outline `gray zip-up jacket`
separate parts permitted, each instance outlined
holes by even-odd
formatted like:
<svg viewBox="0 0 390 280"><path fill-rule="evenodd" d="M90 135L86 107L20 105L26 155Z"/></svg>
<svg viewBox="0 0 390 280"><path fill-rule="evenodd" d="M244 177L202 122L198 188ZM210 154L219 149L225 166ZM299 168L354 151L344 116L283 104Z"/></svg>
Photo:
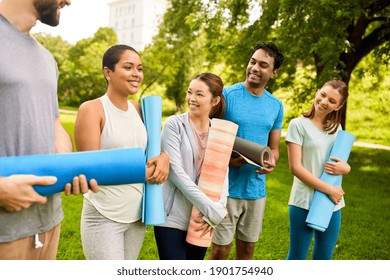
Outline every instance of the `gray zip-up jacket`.
<svg viewBox="0 0 390 280"><path fill-rule="evenodd" d="M196 174L195 159L195 154L196 144L191 125L190 125L188 113L184 114L171 116L165 122L162 132L162 150L166 152L170 158L170 169L169 178L163 183L163 192L165 216L165 223L160 226L174 228L187 231L193 205L204 215L203 219L213 227L217 226L224 218L227 214L226 205L228 190L228 175L227 173L220 199L215 202L208 198L197 185L197 180L200 174Z"/></svg>

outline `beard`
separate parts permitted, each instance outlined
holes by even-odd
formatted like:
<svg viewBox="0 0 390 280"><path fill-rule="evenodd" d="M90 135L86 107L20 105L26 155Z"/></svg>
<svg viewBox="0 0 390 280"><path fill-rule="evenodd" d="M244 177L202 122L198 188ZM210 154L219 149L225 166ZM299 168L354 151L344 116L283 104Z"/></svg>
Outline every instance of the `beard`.
<svg viewBox="0 0 390 280"><path fill-rule="evenodd" d="M246 80L248 84L249 85L253 88L260 88L262 85L262 81L261 77L258 76L254 77L250 77L251 74L249 73L247 73L247 77Z"/></svg>
<svg viewBox="0 0 390 280"><path fill-rule="evenodd" d="M59 19L58 12L57 14L58 8L57 1L53 0L35 0L33 4L37 11L38 15L38 19L43 23L52 26L57 26L59 23Z"/></svg>

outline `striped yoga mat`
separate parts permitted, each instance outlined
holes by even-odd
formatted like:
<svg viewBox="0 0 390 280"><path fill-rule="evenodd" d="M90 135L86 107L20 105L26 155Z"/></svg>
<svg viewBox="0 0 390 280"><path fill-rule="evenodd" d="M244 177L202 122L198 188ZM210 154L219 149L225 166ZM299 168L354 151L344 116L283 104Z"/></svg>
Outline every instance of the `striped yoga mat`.
<svg viewBox="0 0 390 280"><path fill-rule="evenodd" d="M227 172L230 158L238 127L239 126L227 120L217 119L212 119L207 142L201 173L199 179L198 185L205 194L213 201L217 201L220 197ZM186 241L191 244L202 247L208 247L211 243L211 237L208 233L206 236L201 237L201 231L196 232L197 225L194 220L201 212L193 205Z"/></svg>

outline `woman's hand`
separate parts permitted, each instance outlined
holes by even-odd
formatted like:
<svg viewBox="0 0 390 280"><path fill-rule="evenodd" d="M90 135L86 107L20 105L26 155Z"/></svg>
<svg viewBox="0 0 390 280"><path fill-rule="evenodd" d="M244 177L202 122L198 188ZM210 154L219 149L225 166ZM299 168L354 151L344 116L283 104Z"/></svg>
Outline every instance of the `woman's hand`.
<svg viewBox="0 0 390 280"><path fill-rule="evenodd" d="M95 179L91 179L88 183L86 176L84 174L80 174L82 175L76 176L72 179L72 183L68 183L65 185L64 192L66 196L68 196L72 194L75 195L84 194L88 192L90 190L95 193L99 191L99 187L97 182Z"/></svg>
<svg viewBox="0 0 390 280"><path fill-rule="evenodd" d="M350 172L351 168L348 163L344 162L339 158L335 157L329 157L334 161L330 161L326 162L324 169L328 174L335 175L342 175L347 174Z"/></svg>
<svg viewBox="0 0 390 280"><path fill-rule="evenodd" d="M160 184L164 182L168 177L169 173L170 160L168 155L166 153L162 152L159 156L153 158L148 161L146 167L146 179L149 183L154 184Z"/></svg>
<svg viewBox="0 0 390 280"><path fill-rule="evenodd" d="M196 230L195 231L197 232L202 231L201 236L202 237L209 233L210 237L212 236L214 229L211 225L209 225L203 218L202 220L203 214L201 213L200 212L194 221L198 226Z"/></svg>
<svg viewBox="0 0 390 280"><path fill-rule="evenodd" d="M344 192L341 187L336 187L332 186L330 189L330 192L328 194L329 197L336 205L340 203L345 193Z"/></svg>

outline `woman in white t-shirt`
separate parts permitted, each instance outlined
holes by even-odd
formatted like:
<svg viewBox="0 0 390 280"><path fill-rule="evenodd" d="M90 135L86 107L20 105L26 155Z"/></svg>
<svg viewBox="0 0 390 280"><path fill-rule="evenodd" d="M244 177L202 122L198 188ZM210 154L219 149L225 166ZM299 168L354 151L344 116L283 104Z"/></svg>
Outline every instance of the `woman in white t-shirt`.
<svg viewBox="0 0 390 280"><path fill-rule="evenodd" d="M311 242L314 234L313 259L331 259L339 235L341 220L341 209L344 205L343 192L342 188L333 186L319 179L323 171L333 175L341 175L350 173L350 165L337 157L332 157L332 161L327 161L332 146L336 138L337 133L341 128L341 110L347 100L348 94L348 87L343 81L332 80L325 83L321 89L317 91L310 111L305 113L300 117L293 119L289 125L286 139L290 169L294 176L293 184L289 200L290 236L290 247L287 259L306 259ZM305 221L314 195L314 190L320 191L328 195L335 204L335 208L329 225L325 232L321 232L308 227Z"/></svg>
<svg viewBox="0 0 390 280"><path fill-rule="evenodd" d="M128 100L129 95L133 95L138 92L144 77L142 64L140 56L132 47L125 45L115 45L108 49L103 56L103 73L107 83L107 92L99 98L84 103L80 106L76 120L74 133L76 146L78 151L121 148L133 148L138 147L146 149L147 139L147 132L141 116L141 107L137 102ZM141 206L143 195L143 183L114 186L100 186L99 192L95 193L90 191L84 195L84 201L81 219L81 235L84 254L87 259L114 260L137 259L143 242L146 226L141 221ZM146 180L153 184L160 184L167 179L169 170L169 157L163 152L160 156L150 159L146 167Z"/></svg>

